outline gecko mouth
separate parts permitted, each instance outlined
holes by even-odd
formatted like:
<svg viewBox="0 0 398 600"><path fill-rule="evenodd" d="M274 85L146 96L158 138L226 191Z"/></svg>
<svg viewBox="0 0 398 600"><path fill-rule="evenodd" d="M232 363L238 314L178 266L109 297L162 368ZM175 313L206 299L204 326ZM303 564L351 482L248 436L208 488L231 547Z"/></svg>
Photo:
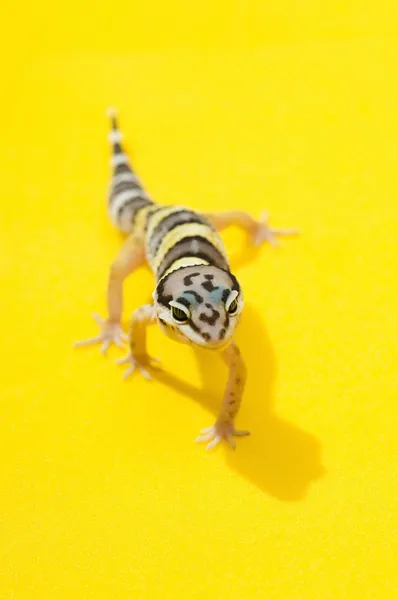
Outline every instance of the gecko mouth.
<svg viewBox="0 0 398 600"><path fill-rule="evenodd" d="M218 341L214 341L203 340L203 342L200 342L195 340L194 344L208 350L215 350L219 351L224 349L230 344L231 340L229 338L228 340Z"/></svg>

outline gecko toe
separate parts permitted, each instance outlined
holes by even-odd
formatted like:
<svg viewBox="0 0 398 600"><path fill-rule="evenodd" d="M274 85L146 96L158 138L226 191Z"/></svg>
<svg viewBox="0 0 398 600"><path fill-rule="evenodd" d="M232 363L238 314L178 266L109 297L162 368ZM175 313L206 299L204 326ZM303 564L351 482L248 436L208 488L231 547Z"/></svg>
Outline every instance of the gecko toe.
<svg viewBox="0 0 398 600"><path fill-rule="evenodd" d="M215 447L216 446L221 442L222 438L220 435L216 435L212 441L211 441L207 444L206 449L208 451Z"/></svg>
<svg viewBox="0 0 398 600"><path fill-rule="evenodd" d="M236 448L236 443L232 436L233 435L229 435L227 438L227 440L230 446L235 450Z"/></svg>
<svg viewBox="0 0 398 600"><path fill-rule="evenodd" d="M101 317L98 313L93 313L93 315L92 315L95 321L101 326L103 326L105 323L105 319Z"/></svg>
<svg viewBox="0 0 398 600"><path fill-rule="evenodd" d="M198 443L200 443L211 440L214 436L214 434L213 432L210 432L206 433L197 437L195 441Z"/></svg>
<svg viewBox="0 0 398 600"><path fill-rule="evenodd" d="M234 426L233 422L217 422L215 425L201 430L201 435L194 440L198 443L209 442L206 447L206 450L210 450L221 443L224 440L230 445L232 449L236 450L236 443L234 439L235 436L239 437L249 435L249 431L243 430L236 430Z"/></svg>

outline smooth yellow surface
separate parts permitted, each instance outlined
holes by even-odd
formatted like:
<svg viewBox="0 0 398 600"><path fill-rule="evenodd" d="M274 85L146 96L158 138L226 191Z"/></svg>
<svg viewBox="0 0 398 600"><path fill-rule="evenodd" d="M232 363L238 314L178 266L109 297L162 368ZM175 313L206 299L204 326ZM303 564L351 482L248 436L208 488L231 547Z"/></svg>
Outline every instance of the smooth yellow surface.
<svg viewBox="0 0 398 600"><path fill-rule="evenodd" d="M398 228L398 48L396 3L339 1L156 2L88 3L73 1L65 3L14 3L3 7L1 120L0 303L2 348L1 391L0 600L107 600L188 598L305 600L397 598L398 398L397 364ZM227 373L220 362L169 341L157 331L150 331L150 351L163 360L164 374L151 385L138 377L123 383L114 350L106 361L96 349L72 351L72 341L97 332L89 313L105 310L104 293L109 264L120 246L120 237L108 222L105 209L108 169L107 122L103 114L108 104L116 104L135 164L151 193L162 202L186 203L196 208L270 210L274 225L299 226L303 237L254 253L244 251L244 236L232 230L225 237L248 303L238 338L249 366L249 383L237 425L252 430L252 437L239 440L236 453L224 447L208 454L193 441L200 429L213 423ZM151 296L153 277L143 269L127 282L126 315Z"/></svg>

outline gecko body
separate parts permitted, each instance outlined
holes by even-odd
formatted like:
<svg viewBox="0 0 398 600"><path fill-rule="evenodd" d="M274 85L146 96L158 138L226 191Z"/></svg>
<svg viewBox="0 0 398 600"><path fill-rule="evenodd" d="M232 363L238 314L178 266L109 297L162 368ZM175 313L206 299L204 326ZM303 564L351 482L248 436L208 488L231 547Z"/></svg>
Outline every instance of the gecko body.
<svg viewBox="0 0 398 600"><path fill-rule="evenodd" d="M220 413L214 425L202 431L196 441L207 441L208 450L225 439L235 448L234 436L246 435L250 432L235 429L235 419L239 409L246 379L246 367L233 337L244 305L243 294L238 281L231 271L225 247L218 232L230 225L239 225L247 231L252 242L257 245L264 241L275 243L277 235L295 234L295 230L272 230L265 220L257 221L246 213L238 211L209 214L202 214L182 206L168 206L155 203L142 185L122 146L122 136L119 130L115 111L110 110L111 130L109 137L112 147L111 165L113 170L109 193L108 213L115 226L128 236L110 270L107 294L108 316L105 320L96 315L101 331L97 337L75 343L79 346L100 343L104 354L112 343L122 347L124 341L128 341L130 350L127 356L117 362L127 365L126 377L138 368L144 377L149 378L152 361L146 351L146 330L149 325L156 323L167 336L179 342L219 352L227 365L229 373ZM124 279L144 262L148 263L154 274L156 283L152 304L142 306L133 313L128 337L122 330L121 323Z"/></svg>

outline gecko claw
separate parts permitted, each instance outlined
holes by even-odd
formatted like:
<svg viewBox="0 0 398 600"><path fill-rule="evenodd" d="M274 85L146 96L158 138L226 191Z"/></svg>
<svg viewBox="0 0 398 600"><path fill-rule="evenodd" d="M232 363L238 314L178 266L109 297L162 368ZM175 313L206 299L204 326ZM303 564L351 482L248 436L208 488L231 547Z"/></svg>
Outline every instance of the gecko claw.
<svg viewBox="0 0 398 600"><path fill-rule="evenodd" d="M223 440L227 441L232 448L236 450L236 443L233 437L236 436L243 436L250 435L250 432L245 430L236 430L233 423L229 422L228 423L222 422L224 423L217 423L210 427L201 430L201 434L195 441L198 443L209 442L206 447L207 452L219 444Z"/></svg>
<svg viewBox="0 0 398 600"><path fill-rule="evenodd" d="M124 342L128 340L128 337L119 323L112 323L104 319L96 313L94 313L93 317L100 327L102 332L97 336L84 340L78 341L73 344L74 347L82 347L97 344L101 344L101 351L103 355L106 355L109 348L113 343L120 348L124 349Z"/></svg>

